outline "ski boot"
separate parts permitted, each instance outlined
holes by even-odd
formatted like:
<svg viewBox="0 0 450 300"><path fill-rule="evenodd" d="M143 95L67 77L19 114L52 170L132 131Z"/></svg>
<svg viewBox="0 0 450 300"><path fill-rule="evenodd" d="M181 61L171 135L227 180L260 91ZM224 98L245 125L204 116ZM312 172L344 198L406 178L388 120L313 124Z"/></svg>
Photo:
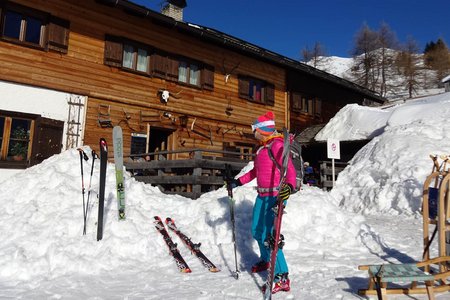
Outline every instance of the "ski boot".
<svg viewBox="0 0 450 300"><path fill-rule="evenodd" d="M270 265L270 263L262 260L252 266L251 272L254 273L258 273L264 271L268 269Z"/></svg>
<svg viewBox="0 0 450 300"><path fill-rule="evenodd" d="M290 291L290 281L288 277L288 273L284 273L282 274L278 274L275 276L274 285L272 290L272 294L274 294L280 291L284 291L286 292Z"/></svg>

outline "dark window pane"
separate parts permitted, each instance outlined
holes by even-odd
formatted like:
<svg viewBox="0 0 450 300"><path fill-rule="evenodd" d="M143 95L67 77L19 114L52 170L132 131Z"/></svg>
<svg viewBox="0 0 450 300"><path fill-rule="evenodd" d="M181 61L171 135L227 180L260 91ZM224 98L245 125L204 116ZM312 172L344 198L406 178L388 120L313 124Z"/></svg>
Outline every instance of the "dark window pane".
<svg viewBox="0 0 450 300"><path fill-rule="evenodd" d="M20 38L22 15L18 13L11 11L7 11L5 15L4 28L3 35L7 37L18 39Z"/></svg>
<svg viewBox="0 0 450 300"><path fill-rule="evenodd" d="M142 154L146 152L146 148L147 136L144 134L132 133L131 142L131 149L130 154Z"/></svg>
<svg viewBox="0 0 450 300"><path fill-rule="evenodd" d="M40 44L41 28L42 24L41 20L35 18L29 17L27 19L26 28L25 41L28 42L36 44Z"/></svg>
<svg viewBox="0 0 450 300"><path fill-rule="evenodd" d="M26 158L28 151L29 138L30 122L29 120L17 119L12 120L11 130L10 143L9 142L8 156L14 156L19 157L21 156L23 160Z"/></svg>

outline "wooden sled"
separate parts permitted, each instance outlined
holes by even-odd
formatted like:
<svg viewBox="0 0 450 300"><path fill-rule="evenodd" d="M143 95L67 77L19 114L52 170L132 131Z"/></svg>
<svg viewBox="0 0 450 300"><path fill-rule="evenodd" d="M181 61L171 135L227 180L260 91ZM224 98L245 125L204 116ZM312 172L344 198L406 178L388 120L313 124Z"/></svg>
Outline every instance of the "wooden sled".
<svg viewBox="0 0 450 300"><path fill-rule="evenodd" d="M414 294L427 294L429 300L435 300L434 293L446 292L450 290L450 283L446 278L450 276L450 272L446 266L450 260L450 256L444 256L417 263L407 264L364 265L358 267L359 270L368 270L369 274L369 283L367 289L360 289L358 292L359 295L377 295L379 300L386 300L388 294L403 294L407 295ZM408 288L397 285L394 287L388 287L388 284L398 283L409 284ZM430 273L423 270L429 269ZM438 271L444 269L446 271Z"/></svg>

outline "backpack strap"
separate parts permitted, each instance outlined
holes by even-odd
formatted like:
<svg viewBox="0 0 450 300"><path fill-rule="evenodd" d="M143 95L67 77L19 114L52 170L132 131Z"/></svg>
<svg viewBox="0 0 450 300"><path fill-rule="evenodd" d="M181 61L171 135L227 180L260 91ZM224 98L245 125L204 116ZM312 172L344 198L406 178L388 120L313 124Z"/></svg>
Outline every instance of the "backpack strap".
<svg viewBox="0 0 450 300"><path fill-rule="evenodd" d="M266 146L268 150L268 154L270 158L280 172L281 172L281 166L276 160L271 149L272 143L274 142L272 142Z"/></svg>

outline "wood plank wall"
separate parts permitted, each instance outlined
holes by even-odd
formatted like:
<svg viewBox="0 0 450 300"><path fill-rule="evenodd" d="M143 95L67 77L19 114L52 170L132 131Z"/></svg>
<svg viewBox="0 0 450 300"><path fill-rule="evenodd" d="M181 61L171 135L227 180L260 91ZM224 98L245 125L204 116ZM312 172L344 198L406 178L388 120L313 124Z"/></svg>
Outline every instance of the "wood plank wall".
<svg viewBox="0 0 450 300"><path fill-rule="evenodd" d="M14 2L44 11L70 21L70 33L68 53L62 54L34 49L0 41L0 80L10 81L89 96L88 104L85 137L84 144L97 145L99 136L111 137L111 129L99 127L97 120L99 104L110 105L112 124L123 124L124 110L132 116L128 125L124 126L124 145L125 155L130 151L131 132L137 129L143 130L138 117L140 112L160 114L165 111L176 117L183 115L189 116L188 127L196 117L196 124L204 128L210 128L213 136L213 145L203 137L191 133L168 120L153 124L176 130L172 140L172 147L181 148L180 141L185 140L184 147L198 147L222 150L222 143L241 141L253 143L245 133L250 134L250 125L255 118L269 110L274 111L278 128L282 128L287 120L285 113L286 100L285 71L280 68L199 40L181 33L175 29L163 27L152 22L148 19L132 16L120 10L99 4L92 0L14 0ZM202 90L128 72L103 64L105 34L123 36L175 54L180 54L207 64L215 68L213 91ZM275 105L271 107L250 102L238 97L238 74L249 75L266 81L275 85ZM161 103L157 94L159 89L166 89L173 93L180 92L179 99L171 98L167 104ZM225 72L233 69L236 65L240 65L225 82ZM233 109L230 117L225 112L229 105Z"/></svg>

